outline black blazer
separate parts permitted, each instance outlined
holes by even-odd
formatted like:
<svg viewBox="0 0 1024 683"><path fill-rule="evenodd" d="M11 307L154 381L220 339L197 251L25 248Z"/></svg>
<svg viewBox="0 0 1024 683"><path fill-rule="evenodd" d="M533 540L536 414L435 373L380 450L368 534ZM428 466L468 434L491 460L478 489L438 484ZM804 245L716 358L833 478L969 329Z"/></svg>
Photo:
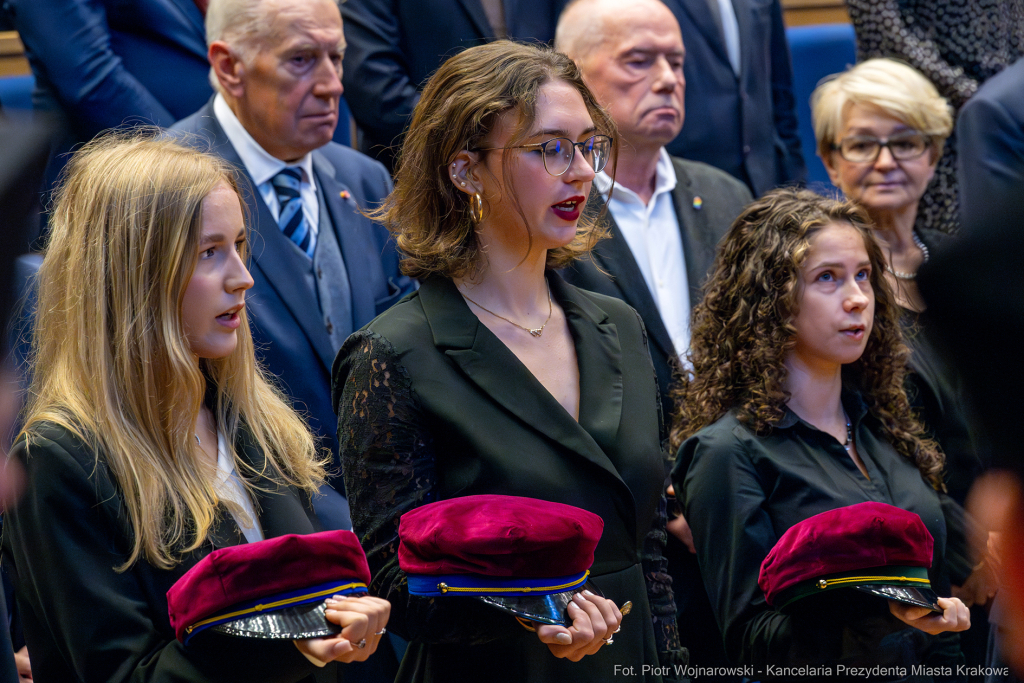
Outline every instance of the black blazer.
<svg viewBox="0 0 1024 683"><path fill-rule="evenodd" d="M637 667L659 663L646 581L668 588L664 567L648 568L648 555L660 559L662 552L647 545L656 534L664 544L663 494L666 478L655 399L655 382L641 322L635 312L620 301L577 289L549 274L552 295L564 309L575 344L580 374L580 409L577 423L493 332L480 323L450 280L438 276L425 280L420 290L350 337L335 362L334 376L343 461L355 529L367 550L376 594L388 597L393 606L390 625L412 638L399 680L584 681L608 680L616 664ZM395 556L397 521L401 513L430 501L474 494L518 495L575 505L600 515L605 524L592 569L592 579L617 605L631 599L634 608L613 646L576 663L555 659L537 639L495 609L489 623L471 624L469 614L423 628L404 618L407 598ZM674 626L674 604L665 620ZM649 672L639 680L661 680Z"/></svg>
<svg viewBox="0 0 1024 683"><path fill-rule="evenodd" d="M745 185L727 174L706 164L673 158L677 182L672 198L681 233L685 263L690 287L691 306L695 306L702 298L702 287L715 256L717 244L752 197ZM563 272L566 281L578 287L623 300L640 314L649 335L652 359L657 377L666 425L671 416L672 406L667 393L673 379L671 360L677 353L644 278L625 239L621 234L610 212L606 212L610 237L595 246L592 258L578 261ZM599 194L593 191L590 200L596 202L599 209L604 207ZM695 198L700 198L699 209L695 204Z"/></svg>
<svg viewBox="0 0 1024 683"><path fill-rule="evenodd" d="M131 532L122 496L103 457L61 426L46 424L35 427L31 448L21 439L11 452L25 467L29 483L18 505L5 513L3 544L4 565L13 574L35 681L42 683L145 681L273 681L282 683L303 680L317 670L290 641L261 641L224 637L197 639L186 649L176 639L169 622L166 593L173 583L211 550L244 542L237 525L225 509L210 540L172 570L157 569L142 559L122 573L115 570L129 557ZM265 537L319 531L307 494L265 478L259 483L270 491L256 495L255 505ZM259 472L265 463L263 452L243 434L235 447Z"/></svg>

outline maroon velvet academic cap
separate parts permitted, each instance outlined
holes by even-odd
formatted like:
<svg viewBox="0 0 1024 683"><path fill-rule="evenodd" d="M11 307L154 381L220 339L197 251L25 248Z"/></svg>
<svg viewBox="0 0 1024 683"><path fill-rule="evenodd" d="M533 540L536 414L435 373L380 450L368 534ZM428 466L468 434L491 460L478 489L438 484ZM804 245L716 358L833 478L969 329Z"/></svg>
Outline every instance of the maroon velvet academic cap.
<svg viewBox="0 0 1024 683"><path fill-rule="evenodd" d="M365 555L355 534L350 531L337 530L304 535L293 534L215 550L200 561L174 584L167 593L169 617L178 639L185 643L198 632L210 628L221 632L248 637L301 639L335 634L341 629L325 620L324 600L336 594L345 595L367 592L370 574Z"/></svg>
<svg viewBox="0 0 1024 683"><path fill-rule="evenodd" d="M398 558L401 569L407 573L410 594L422 596L471 596L510 613L543 623L568 624L565 609L574 594L585 588L600 593L587 579L603 528L603 520L596 514L568 505L530 498L495 495L476 495L456 498L425 505L403 515L400 522Z"/></svg>
<svg viewBox="0 0 1024 683"><path fill-rule="evenodd" d="M932 563L933 539L918 515L884 503L865 502L820 513L802 521L786 531L762 563L758 582L768 603L781 609L799 599L837 588L852 588L909 604L928 607L938 611L936 594L931 590L927 572Z"/></svg>

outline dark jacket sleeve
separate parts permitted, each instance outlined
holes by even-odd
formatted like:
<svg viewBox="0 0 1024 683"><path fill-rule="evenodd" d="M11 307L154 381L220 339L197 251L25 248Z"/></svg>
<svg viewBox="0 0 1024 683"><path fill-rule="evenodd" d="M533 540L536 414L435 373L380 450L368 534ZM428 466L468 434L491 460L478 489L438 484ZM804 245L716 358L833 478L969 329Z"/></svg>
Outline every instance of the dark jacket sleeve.
<svg viewBox="0 0 1024 683"><path fill-rule="evenodd" d="M779 166L778 184L803 183L806 179L807 171L800 140L793 82L793 73L791 57L783 19L781 2L776 1L772 5L771 68L771 83L773 116L776 131L784 147Z"/></svg>
<svg viewBox="0 0 1024 683"><path fill-rule="evenodd" d="M4 558L12 560L18 596L25 618L26 637L36 680L76 680L84 682L204 681L299 681L316 670L288 640L272 642L230 638L197 640L187 649L169 632L164 595L155 595L152 573L143 561L121 573L114 569L124 563L128 554L127 524L119 495L102 463L97 463L92 451L76 440L35 437L29 449L23 440L13 451L25 466L29 483L19 504L5 516Z"/></svg>
<svg viewBox="0 0 1024 683"><path fill-rule="evenodd" d="M1024 107L1020 105L1022 94L987 97L987 89L994 79L986 83L986 89L963 106L957 120L956 134L958 139L958 167L957 172L962 220L966 231L982 231L1017 217L1024 204L1020 191L1024 186L1024 132L1022 128ZM1016 90L1024 79L1024 61L1007 69L1018 75L1018 82L1012 85ZM1012 103L1013 109L1007 107L1007 102ZM995 79L1006 78L1002 74Z"/></svg>
<svg viewBox="0 0 1024 683"><path fill-rule="evenodd" d="M108 128L119 126L127 120L140 121L166 127L174 123L176 119L125 67L120 57L113 51L105 6L98 0L12 0L17 31L35 65L42 66L45 80L51 84L60 103L76 128L91 135Z"/></svg>
<svg viewBox="0 0 1024 683"><path fill-rule="evenodd" d="M393 0L349 0L341 5L345 25L346 47L343 65L345 96L354 117L369 139L381 145L393 145L402 133L419 98L417 86L410 77L407 55L403 53L400 41L401 35L396 4Z"/></svg>
<svg viewBox="0 0 1024 683"><path fill-rule="evenodd" d="M372 577L371 591L393 604L388 627L403 637L433 644L479 644L496 640L520 628L513 619L472 598L454 597L431 599L409 596L406 573L398 566L398 530L400 515L436 499L437 474L435 449L427 415L420 409L409 376L389 341L364 329L350 336L340 351L334 370L334 401L339 420L338 425L341 459L354 527L367 554Z"/></svg>

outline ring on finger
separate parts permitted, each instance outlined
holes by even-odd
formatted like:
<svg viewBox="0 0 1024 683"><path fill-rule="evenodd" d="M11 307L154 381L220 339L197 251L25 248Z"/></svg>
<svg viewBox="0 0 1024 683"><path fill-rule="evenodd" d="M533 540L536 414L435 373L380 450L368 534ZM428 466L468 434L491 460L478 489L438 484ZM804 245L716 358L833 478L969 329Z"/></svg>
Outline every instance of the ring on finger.
<svg viewBox="0 0 1024 683"><path fill-rule="evenodd" d="M385 635L387 631L386 627L384 628L383 628L379 631L374 633L373 635L378 637L381 636Z"/></svg>
<svg viewBox="0 0 1024 683"><path fill-rule="evenodd" d="M605 644L606 644L610 645L614 643L614 635L613 637L607 638L602 638Z"/></svg>
<svg viewBox="0 0 1024 683"><path fill-rule="evenodd" d="M367 646L367 642L365 638L359 641L356 646L359 649L363 649Z"/></svg>

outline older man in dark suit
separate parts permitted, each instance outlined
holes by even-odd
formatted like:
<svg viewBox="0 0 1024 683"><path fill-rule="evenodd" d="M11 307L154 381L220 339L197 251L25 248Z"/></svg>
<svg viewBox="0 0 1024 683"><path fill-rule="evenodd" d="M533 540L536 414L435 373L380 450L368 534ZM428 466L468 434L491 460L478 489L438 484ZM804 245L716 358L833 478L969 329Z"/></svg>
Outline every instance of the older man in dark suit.
<svg viewBox="0 0 1024 683"><path fill-rule="evenodd" d="M587 83L615 121L620 137L614 180L604 171L595 178L594 187L605 199L611 189L609 220L610 239L598 244L591 261L580 262L566 276L572 284L623 299L639 312L648 330L666 421L672 412L668 392L672 379L672 366L688 348L690 310L699 300L701 287L715 254L715 245L752 196L743 184L721 171L703 163L672 157L663 148L683 127L685 82L682 71L685 52L678 26L671 12L658 0L578 0L567 7L558 24L556 48L575 58Z"/></svg>
<svg viewBox="0 0 1024 683"><path fill-rule="evenodd" d="M355 151L330 142L338 119L344 39L340 13L335 0L211 0L206 17L208 55L219 93L199 111L175 125L173 130L194 134L215 153L238 166L254 191L247 196L251 225L253 290L247 303L258 353L325 446L337 453L336 422L330 400L330 369L337 351L348 336L413 289L413 283L399 274L397 255L383 228L369 221L359 212L380 202L392 188L385 167ZM313 503L326 528L350 527L339 471L333 486Z"/></svg>
<svg viewBox="0 0 1024 683"><path fill-rule="evenodd" d="M700 301L701 289L719 240L752 196L743 183L724 172L703 163L671 157L663 147L677 136L684 122L684 47L678 25L672 13L658 0L578 0L568 6L558 22L555 47L576 60L587 83L615 121L621 136L614 180L604 171L595 178L591 201L598 203L607 197L610 238L596 245L592 260L579 261L565 276L575 286L623 299L638 311L646 326L666 420L672 415L672 402L668 395L676 364L689 346L691 308ZM721 663L724 655L714 623L694 555L673 538L666 551L681 618L678 622L682 644L690 649L692 663L703 665ZM688 530L681 516L669 524L684 538Z"/></svg>

